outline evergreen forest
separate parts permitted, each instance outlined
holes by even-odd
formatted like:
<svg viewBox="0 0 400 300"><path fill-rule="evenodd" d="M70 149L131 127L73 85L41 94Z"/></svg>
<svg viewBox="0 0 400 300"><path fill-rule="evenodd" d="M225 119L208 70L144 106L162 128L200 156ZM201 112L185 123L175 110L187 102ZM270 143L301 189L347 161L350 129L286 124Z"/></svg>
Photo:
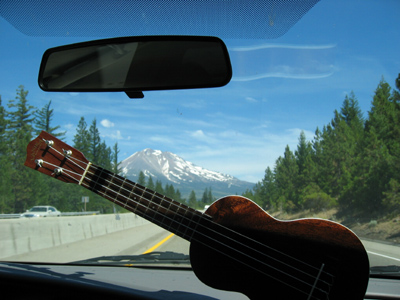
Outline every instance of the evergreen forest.
<svg viewBox="0 0 400 300"><path fill-rule="evenodd" d="M333 112L333 118L322 128L317 127L312 140L307 140L303 131L300 135L296 149L285 148L283 155L277 158L273 168L267 166L264 177L251 189L242 194L253 200L263 208L271 212L276 211L295 212L306 209L316 212L336 207L341 214L367 216L400 213L400 73L393 89L383 78L378 84L372 96L370 110L364 115L360 108L356 95L352 92L345 96L342 107ZM16 97L3 104L0 96L0 198L0 213L21 213L35 205L53 205L62 212L83 210L82 197L88 196L90 200L86 205L86 211L99 211L103 213L113 213L115 209L112 203L77 185L63 183L24 166L27 144L43 130L61 139L65 139L65 133L52 123L54 115L50 100L42 109L29 105L28 92L23 86L19 86L16 92ZM111 148L101 139L95 118L88 125L82 116L75 130L72 146L84 153L88 160L113 172L119 173L118 148L117 142ZM188 199L182 199L179 190L167 184L163 187L161 182L148 178L141 172L138 183L178 201L183 202L195 208L201 208L215 200L211 188L205 190L202 196L199 200L193 190Z"/></svg>
<svg viewBox="0 0 400 300"><path fill-rule="evenodd" d="M253 189L247 191L243 194L269 211L281 211L292 213L307 209L315 212L337 207L339 215L365 217L377 217L387 215L400 214L400 75L396 78L394 90L383 78L378 84L372 96L370 109L365 116L361 110L356 95L352 92L345 96L341 109L333 111L333 119L322 128L316 128L314 137L311 141L307 141L304 132L299 135L297 149L285 148L283 155L277 158L273 168L268 167L265 171L264 178L255 185Z"/></svg>
<svg viewBox="0 0 400 300"><path fill-rule="evenodd" d="M65 139L66 132L60 131L60 126L53 126L54 111L51 107L51 100L41 109L36 108L29 104L28 97L28 92L22 85L17 88L15 99L10 99L5 107L0 96L0 170L2 175L0 179L0 214L21 213L36 205L52 205L62 212L98 211L102 213L111 213L124 210L94 193L77 185L63 183L24 166L27 144L43 130L62 140ZM84 153L86 158L93 163L118 174L120 171L118 158L119 150L117 142L111 148L101 139L96 119L88 125L84 117L81 117L77 125L75 134L71 146ZM211 188L205 190L202 198L198 201L193 190L187 202L181 195L179 190L168 184L164 185L159 181L154 182L151 177L147 179L141 171L137 183L177 201L185 203L196 208L201 208L215 200L211 192ZM82 197L89 197L89 202L85 204Z"/></svg>

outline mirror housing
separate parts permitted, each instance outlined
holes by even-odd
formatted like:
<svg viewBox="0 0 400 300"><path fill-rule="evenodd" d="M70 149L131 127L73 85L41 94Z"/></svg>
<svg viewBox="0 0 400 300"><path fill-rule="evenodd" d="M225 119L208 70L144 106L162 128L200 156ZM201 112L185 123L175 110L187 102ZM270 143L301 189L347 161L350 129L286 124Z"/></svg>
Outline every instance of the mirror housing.
<svg viewBox="0 0 400 300"><path fill-rule="evenodd" d="M108 92L123 91L133 98L139 98L144 97L142 91L159 90L206 88L225 86L232 78L232 70L228 52L223 41L215 37L191 36L141 36L137 37L127 37L97 40L51 48L44 53L41 64L38 79L40 88L45 91L66 92Z"/></svg>

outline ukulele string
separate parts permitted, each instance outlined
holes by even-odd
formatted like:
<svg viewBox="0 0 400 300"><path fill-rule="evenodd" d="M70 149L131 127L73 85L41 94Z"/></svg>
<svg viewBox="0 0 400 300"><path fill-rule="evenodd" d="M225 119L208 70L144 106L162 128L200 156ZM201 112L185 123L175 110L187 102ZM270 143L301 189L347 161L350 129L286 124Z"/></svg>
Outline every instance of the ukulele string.
<svg viewBox="0 0 400 300"><path fill-rule="evenodd" d="M222 245L242 254L266 266L274 269L284 274L304 283L305 284L311 286L311 285L294 276L267 264L250 256L245 253L241 252L240 251L225 244L222 244ZM308 274L287 264L261 252L253 248L250 248L250 250L256 251L260 253L262 255L286 265L290 267L311 277L314 275ZM143 190L135 184L136 185L131 188L136 188L142 191L142 195L141 195L134 193L134 194L140 198L144 198L142 196L145 191L145 189ZM244 237L257 243L258 243L263 246L271 249L275 251L280 252L279 251L263 244L262 244L255 240L249 239L248 237L244 236ZM72 163L73 163L78 167L83 170L85 170L85 168L84 168L78 164L75 163L73 157L69 157ZM109 182L107 187L103 185L102 186L110 190L115 192L115 190L108 187L110 183L116 185L113 181ZM213 223L215 224L231 231L236 234L240 234L230 229L220 225L221 224ZM115 199L111 201L120 203L121 207L122 205L126 206L127 205L122 202ZM248 267L250 267L268 276L270 275L268 274L267 274L256 268L251 266ZM109 175L115 176L116 175L106 170L101 168L101 172L106 171L107 171ZM69 172L77 176L81 176L81 174L67 170ZM241 243L235 240L230 238L232 241L238 243L243 245L241 246L246 246L248 249L247 245ZM76 181L78 181L77 179L67 173L65 174L69 176L69 177ZM137 203L140 205L146 208L146 212L150 208L146 206L140 203ZM122 196L128 199L126 200L129 201L134 202L130 198L123 195ZM100 192L105 195L103 196L110 197L106 192ZM159 214L158 210L150 209L152 210L157 214ZM230 257L242 263L244 263L234 257ZM185 216L182 216L187 219L191 222L193 220L187 218L185 214ZM213 239L211 239L218 243L222 243L220 241ZM175 220L168 217L167 218L174 222ZM222 252L217 249L213 249L216 251L220 252ZM213 231L218 234L220 233L214 230ZM81 161L76 159L78 161L82 163L85 163ZM323 282L326 284L329 286L329 283ZM281 254L283 254L289 257L291 257L283 253ZM185 227L187 226L182 224L180 224ZM324 293L326 293L327 292L320 290ZM172 204L176 206L176 205L177 204L173 203ZM122 188L123 187L120 187L120 192ZM121 195L118 191L117 194ZM97 178L96 184L97 182L99 178ZM90 186L86 187L90 189ZM164 217L165 219L165 215L161 215ZM208 238L210 237L206 236L204 237ZM305 264L304 262L300 261L300 262ZM276 280L278 280L276 278L272 277ZM95 176L96 175L92 173L92 175L94 175ZM123 177L124 181L125 183L125 179ZM287 283L283 282L281 282L285 284ZM121 177L117 175L118 177L123 178ZM197 212L196 210L193 211ZM203 235L205 234L200 233ZM125 187L124 188L126 191ZM154 221L154 216L153 219Z"/></svg>
<svg viewBox="0 0 400 300"><path fill-rule="evenodd" d="M200 234L209 239L243 255L258 263L275 270L304 284L308 286L312 290L313 286L315 290L319 290L322 294L328 295L328 292L319 288L314 286L316 277L301 270L287 264L261 252L252 248L249 249L259 252L262 255L278 262L286 265L293 269L303 273L308 276L312 277L313 283L311 284L304 281L292 275L277 268L267 264L263 261L257 259L226 244L220 242L219 240L211 238L201 232L197 232ZM309 295L309 291L302 290L279 279L265 272L260 269L250 265L244 264L247 266L261 273L294 289L295 289L304 294ZM141 206L147 210L149 209L157 214L174 222L175 220L169 217L164 214L160 214L158 210L145 205L134 201L124 195L117 193L121 196L128 199L126 200L133 203L137 206ZM201 241L194 238L193 240L197 241L226 256L243 264L243 262L239 259L226 254L224 251L210 246ZM121 205L119 206L125 206L125 203L114 198L112 201ZM234 242L238 243L248 248L245 244L239 242L233 239L229 238ZM107 190L115 191L114 189L110 189L108 186L100 185ZM107 193L102 191L98 193L108 197ZM102 168L101 169L102 172L105 171L114 176L114 174ZM240 234L228 228L221 226L227 229L236 234ZM132 193L140 198L144 198L142 196L136 193ZM255 242L259 243L258 241L250 239L244 235L244 237ZM199 225L209 230L210 229L201 224L197 223ZM110 183L115 185L113 182L103 178L106 181ZM140 189L136 184L131 187ZM184 225L180 224L184 227L191 229L189 226ZM324 281L319 281L324 283L329 286L331 285ZM260 245L270 248L272 248L265 245L260 243ZM184 216L188 221L193 221L185 216ZM211 229L213 231L217 234L219 234L219 232ZM132 212L136 212L137 208L132 208L135 210ZM316 267L310 266L318 270ZM95 169L97 167L92 165ZM86 187L90 189L89 185ZM154 217L153 218L153 222L155 222ZM92 175L96 175L90 172ZM146 189L143 190L143 194ZM213 223L219 225L221 224ZM100 176L96 176L100 178ZM276 249L272 249L276 251ZM299 261L303 263L305 262Z"/></svg>
<svg viewBox="0 0 400 300"><path fill-rule="evenodd" d="M228 247L235 251L239 252L243 255L247 256L253 260L255 260L261 264L274 269L288 276L292 277L292 278L312 287L312 284L307 283L302 280L265 263L250 256L245 253L241 252L236 249L229 246L225 244L222 244L226 247ZM255 249L251 248L251 250L259 252L262 255L279 262L307 275L316 278L313 275L306 273L301 270L289 265ZM83 162L73 157L66 157L80 169L85 170L82 166L74 161L75 160L83 164L86 164L86 162ZM289 257L288 255L270 247L263 244L255 240L250 239L244 235L244 237L263 246ZM157 214L159 214L158 210L155 210L140 203L137 203L147 209L145 210L149 209L153 210ZM64 169L62 170L67 171L77 176L83 176L80 174L70 170ZM254 267L248 266L262 273L267 276L269 275L258 269ZM63 173L71 178L76 181L78 181L76 178L67 173ZM238 233L217 223L214 223L237 234ZM233 239L232 241L240 244L248 248L247 245L241 243ZM136 185L131 188L136 188L144 192L146 192ZM115 191L107 186L101 185L106 189L108 189L115 192ZM115 199L111 201L117 202L124 205L124 203ZM127 201L134 201L123 195L121 196L127 198ZM187 218L186 215L182 217L192 222L192 220ZM135 193L134 194L140 198L143 196ZM60 154L61 154L57 149L51 148ZM105 191L101 193L109 197ZM177 222L169 217L168 217L172 222ZM214 250L222 253L219 249L214 249ZM220 243L220 241L213 239L215 242ZM241 261L233 257L230 257L240 262ZM322 290L320 291L327 294L327 292ZM323 282L329 286L330 284L326 282ZM301 292L308 294L308 292L302 291ZM217 231L213 230L215 233L219 234ZM171 203L176 206L178 206L173 202ZM297 260L296 258L292 257L290 258ZM305 262L301 261L299 262L306 264ZM310 265L309 266L313 268L318 269ZM329 276L333 276L331 274L327 273ZM97 176L93 172L92 175ZM89 184L86 188L90 188ZM163 215L164 219L167 216ZM287 283L283 282L282 283L289 285ZM112 182L108 182L110 183L116 185ZM201 224L197 224L199 225L205 227ZM279 279L272 277L276 280ZM123 188L126 190L125 187L120 187ZM119 192L116 193L121 195ZM109 174L114 174L110 172ZM181 224L183 226L187 226L182 224ZM104 168L103 170L107 171ZM294 288L298 289L295 286ZM51 165L53 164L47 163ZM52 165L56 167L58 166ZM209 228L206 229L210 230ZM200 233L203 235L205 234ZM210 237L205 236L208 238ZM137 208L134 209L137 210Z"/></svg>

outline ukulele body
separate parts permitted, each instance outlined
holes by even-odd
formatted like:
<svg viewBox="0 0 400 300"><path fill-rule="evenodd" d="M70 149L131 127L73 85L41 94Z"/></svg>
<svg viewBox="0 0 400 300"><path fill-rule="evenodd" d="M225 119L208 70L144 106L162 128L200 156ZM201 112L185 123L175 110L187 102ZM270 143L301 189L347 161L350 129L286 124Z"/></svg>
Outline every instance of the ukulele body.
<svg viewBox="0 0 400 300"><path fill-rule="evenodd" d="M205 245L200 241L192 241L190 248L191 263L195 273L202 282L214 288L244 293L251 299L363 299L367 287L369 274L369 263L367 254L362 244L355 234L345 227L335 222L319 219L303 219L291 221L280 221L272 217L250 200L240 196L230 196L219 199L210 206L205 213L212 217L213 222L228 228L235 232L242 234L246 238L238 237L241 241L238 252L233 250L228 246L221 251L220 243L221 238L216 237L213 245ZM231 243L229 236L223 243ZM256 249L246 254L247 248ZM232 239L238 236L234 233Z"/></svg>

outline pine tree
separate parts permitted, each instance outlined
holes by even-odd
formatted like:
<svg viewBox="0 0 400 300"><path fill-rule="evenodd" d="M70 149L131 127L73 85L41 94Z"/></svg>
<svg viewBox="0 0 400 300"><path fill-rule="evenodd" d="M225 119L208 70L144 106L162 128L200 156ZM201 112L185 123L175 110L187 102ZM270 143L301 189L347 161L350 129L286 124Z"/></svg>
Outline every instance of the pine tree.
<svg viewBox="0 0 400 300"><path fill-rule="evenodd" d="M189 207L194 208L196 209L198 205L195 192L196 191L192 190L189 196L188 203Z"/></svg>
<svg viewBox="0 0 400 300"><path fill-rule="evenodd" d="M374 127L370 127L366 136L364 143L364 150L358 158L358 163L359 171L350 189L346 189L346 194L348 201L345 207L342 202L342 206L352 211L357 211L372 214L379 214L383 208L383 203L384 193L386 190L391 178L393 178L392 167L392 158L389 153L388 149L377 133Z"/></svg>
<svg viewBox="0 0 400 300"><path fill-rule="evenodd" d="M159 180L157 180L155 186L155 191L163 195L165 194L164 189L162 185L162 182Z"/></svg>
<svg viewBox="0 0 400 300"><path fill-rule="evenodd" d="M208 188L205 188L205 189L202 196L201 202L203 206L210 203L212 201L209 198Z"/></svg>
<svg viewBox="0 0 400 300"><path fill-rule="evenodd" d="M298 167L295 156L288 146L286 146L284 156L277 159L275 169L275 180L278 193L280 197L278 200L283 207L288 210L292 210L299 209L298 203L299 205L298 188Z"/></svg>
<svg viewBox="0 0 400 300"><path fill-rule="evenodd" d="M358 153L362 150L361 145L364 138L364 120L356 98L352 91L350 95L346 95L340 111L335 110L334 117L330 123L324 127L319 145L320 154L315 154L318 162L316 173L318 186L326 193L335 199L339 199L339 203L344 207L348 206L345 202L352 201L347 198L347 189L353 185L353 181L357 172L357 159Z"/></svg>
<svg viewBox="0 0 400 300"><path fill-rule="evenodd" d="M33 113L34 107L28 104L27 97L28 93L22 85L17 90L17 95L14 100L10 100L8 106L12 111L8 112L8 123L6 140L8 141L11 167L9 174L12 179L12 192L14 196L14 202L12 210L15 212L22 212L36 203L36 199L39 199L41 186L37 184L37 176L31 175L34 171L29 169L24 166L24 162L26 157L26 148L32 137L33 129L32 125L33 121Z"/></svg>
<svg viewBox="0 0 400 300"><path fill-rule="evenodd" d="M40 110L36 110L35 115L35 121L34 121L36 133L38 135L43 130L62 140L65 138L65 131L63 132L56 132L60 127L59 125L54 127L51 126L51 124L53 116L53 109L50 109L51 104L51 100Z"/></svg>
<svg viewBox="0 0 400 300"><path fill-rule="evenodd" d="M353 91L349 94L351 95L346 95L341 108L341 114L342 118L346 123L348 125L353 128L357 130L361 130L363 126L364 120L362 112L359 106L358 100L357 99Z"/></svg>
<svg viewBox="0 0 400 300"><path fill-rule="evenodd" d="M365 129L363 138L360 142L360 149L356 164L357 168L357 172L354 177L354 182L345 187L342 199L346 199L346 203L341 202L341 206L354 210L362 211L369 213L379 214L384 208L384 203L385 197L388 197L388 190L393 189L395 182L390 185L391 180L398 180L400 170L397 157L400 146L399 124L395 120L399 118L399 112L389 85L382 79L375 91L371 109L368 113L368 118L365 122Z"/></svg>
<svg viewBox="0 0 400 300"><path fill-rule="evenodd" d="M366 131L369 131L371 127L374 127L379 139L381 139L387 147L390 154L398 153L400 146L400 105L396 99L396 93L392 92L391 88L387 82L382 79L377 88L374 95L371 109L368 114L368 119L366 122Z"/></svg>
<svg viewBox="0 0 400 300"><path fill-rule="evenodd" d="M152 176L149 176L147 183L147 188L153 191L155 191L155 187L154 182Z"/></svg>
<svg viewBox="0 0 400 300"><path fill-rule="evenodd" d="M12 179L8 176L4 176L4 174L10 174L11 169L11 165L9 157L9 151L8 141L6 135L7 125L6 112L4 107L2 106L1 97L0 98L0 173L3 174L0 178L0 213L12 213L11 207L13 203L14 196L12 192Z"/></svg>
<svg viewBox="0 0 400 300"><path fill-rule="evenodd" d="M118 143L116 142L113 147L111 157L112 161L111 162L112 168L111 166L111 171L117 174L120 174L121 170L119 167L120 166L120 162L118 160L118 155L120 151L118 147Z"/></svg>
<svg viewBox="0 0 400 300"><path fill-rule="evenodd" d="M391 178L389 182L389 188L384 192L383 203L385 209L392 212L393 214L397 214L400 213L400 184L396 179L392 178Z"/></svg>
<svg viewBox="0 0 400 300"><path fill-rule="evenodd" d="M275 180L275 175L269 166L266 168L264 177L262 180L261 184L262 188L258 189L259 191L259 196L261 200L259 204L269 210L273 211L278 208L277 207L277 201L278 197L277 188Z"/></svg>
<svg viewBox="0 0 400 300"><path fill-rule="evenodd" d="M209 203L211 203L215 201L214 197L213 197L211 185L208 190L208 195L207 195Z"/></svg>
<svg viewBox="0 0 400 300"><path fill-rule="evenodd" d="M98 153L97 164L102 167L108 170L111 170L112 168L112 152L111 148L106 145L105 141L103 141L99 144L98 149Z"/></svg>
<svg viewBox="0 0 400 300"><path fill-rule="evenodd" d="M99 130L98 130L96 118L94 118L90 127L89 126L88 135L89 151L87 155L90 161L96 164L97 164L100 159L100 154L101 156L100 150L101 140Z"/></svg>
<svg viewBox="0 0 400 300"><path fill-rule="evenodd" d="M86 156L89 151L89 136L87 128L87 124L83 116L82 116L79 121L76 131L76 134L75 134L73 139L74 145L73 147L80 151Z"/></svg>
<svg viewBox="0 0 400 300"><path fill-rule="evenodd" d="M146 178L143 172L144 171L140 171L139 173L137 182L139 185L146 186Z"/></svg>
<svg viewBox="0 0 400 300"><path fill-rule="evenodd" d="M307 141L304 132L302 131L299 138L299 142L297 148L295 152L296 161L298 166L298 178L297 187L299 191L304 190L315 178L315 173L314 175L315 169L314 162L312 158L313 156L313 150L311 142Z"/></svg>
<svg viewBox="0 0 400 300"><path fill-rule="evenodd" d="M176 189L174 201L175 200L179 202L184 203L185 201L185 199L182 199L181 192L180 193L179 189Z"/></svg>
<svg viewBox="0 0 400 300"><path fill-rule="evenodd" d="M305 168L305 165L307 157L312 155L312 147L311 143L306 140L306 137L304 131L301 131L298 144L297 149L295 152L296 161L298 166L299 174L302 174Z"/></svg>
<svg viewBox="0 0 400 300"><path fill-rule="evenodd" d="M171 185L166 184L164 189L165 195L166 196L172 199L175 199L176 195L175 189L174 188L172 184L169 184Z"/></svg>

